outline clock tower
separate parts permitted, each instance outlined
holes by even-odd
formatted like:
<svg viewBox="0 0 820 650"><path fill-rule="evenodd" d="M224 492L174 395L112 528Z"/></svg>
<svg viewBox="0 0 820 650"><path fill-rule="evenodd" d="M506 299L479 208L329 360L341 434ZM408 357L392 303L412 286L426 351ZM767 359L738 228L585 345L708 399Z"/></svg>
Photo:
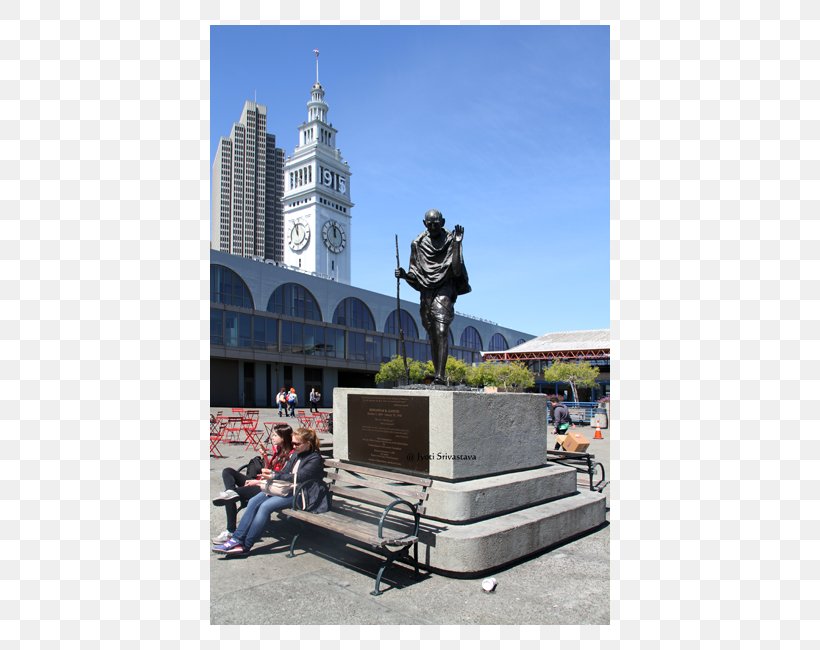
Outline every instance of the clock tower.
<svg viewBox="0 0 820 650"><path fill-rule="evenodd" d="M285 189L283 196L284 246L284 263L308 272L314 272L347 284L351 282L350 256L351 210L353 204L350 199L350 170L336 145L336 129L327 121L328 107L324 100L324 87L319 83L318 66L318 50L313 50L316 57L316 80L311 89L311 98L307 104L308 120L299 126L299 143L284 164Z"/></svg>

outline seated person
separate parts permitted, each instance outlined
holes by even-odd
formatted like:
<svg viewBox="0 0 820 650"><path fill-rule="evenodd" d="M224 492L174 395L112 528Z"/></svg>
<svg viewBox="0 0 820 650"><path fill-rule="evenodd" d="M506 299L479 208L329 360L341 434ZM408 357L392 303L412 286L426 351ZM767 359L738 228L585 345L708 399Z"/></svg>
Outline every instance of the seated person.
<svg viewBox="0 0 820 650"><path fill-rule="evenodd" d="M261 489L260 484L269 478L273 472L281 471L293 452L292 438L293 430L288 424L275 424L271 438L273 446L266 467L260 467L255 463L249 463L245 474L232 468L223 468L222 477L226 489L212 503L217 506L224 506L226 511L226 530L212 540L216 544L223 543L230 539L236 528L238 510L246 505L250 499L260 493ZM268 456L262 447L259 452L264 456Z"/></svg>
<svg viewBox="0 0 820 650"><path fill-rule="evenodd" d="M319 452L319 440L314 430L307 428L298 428L292 438L294 453L281 471L271 473L271 479L293 482L295 475L297 489L309 480L319 481L305 490L306 499L305 510L315 512L327 511L329 506L326 490L322 490L323 468L324 462ZM271 496L261 491L249 501L241 522L231 538L223 544L214 545L211 549L215 552L239 556L247 555L255 543L260 539L265 528L269 522L272 513L293 506L293 496ZM258 484L265 481L254 481Z"/></svg>

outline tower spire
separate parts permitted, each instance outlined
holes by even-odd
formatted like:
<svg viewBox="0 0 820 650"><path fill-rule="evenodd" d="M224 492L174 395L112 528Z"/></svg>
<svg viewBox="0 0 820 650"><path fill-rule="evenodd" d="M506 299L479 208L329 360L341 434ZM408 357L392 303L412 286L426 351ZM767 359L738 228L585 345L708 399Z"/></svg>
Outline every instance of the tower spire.
<svg viewBox="0 0 820 650"><path fill-rule="evenodd" d="M316 82L318 85L319 81L319 50L314 48L313 52L315 56L316 64Z"/></svg>

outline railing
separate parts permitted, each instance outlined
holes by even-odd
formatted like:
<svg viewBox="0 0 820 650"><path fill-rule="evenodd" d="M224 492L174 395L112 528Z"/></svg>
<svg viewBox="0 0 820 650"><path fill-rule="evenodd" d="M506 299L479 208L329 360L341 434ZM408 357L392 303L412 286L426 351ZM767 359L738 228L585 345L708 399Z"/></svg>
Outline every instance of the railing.
<svg viewBox="0 0 820 650"><path fill-rule="evenodd" d="M606 411L596 402L567 402L562 403L569 408L570 416L574 422L588 423L592 421L595 414L600 411ZM551 410L548 403L547 412L548 424L551 420Z"/></svg>

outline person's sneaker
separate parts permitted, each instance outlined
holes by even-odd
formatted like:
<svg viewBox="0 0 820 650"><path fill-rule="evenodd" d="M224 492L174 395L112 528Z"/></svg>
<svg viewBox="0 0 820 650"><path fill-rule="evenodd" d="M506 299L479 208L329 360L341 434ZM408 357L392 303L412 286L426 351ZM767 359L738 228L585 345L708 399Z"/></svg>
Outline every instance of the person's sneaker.
<svg viewBox="0 0 820 650"><path fill-rule="evenodd" d="M225 551L224 552L226 556L243 556L249 554L250 548L246 549L240 544Z"/></svg>
<svg viewBox="0 0 820 650"><path fill-rule="evenodd" d="M240 542L233 538L232 538L222 544L217 544L212 547L212 551L217 552L224 553L236 547L241 546Z"/></svg>
<svg viewBox="0 0 820 650"><path fill-rule="evenodd" d="M231 502L236 501L240 499L240 495L232 490L227 490L219 494L218 498L215 499L211 502L216 506L223 506Z"/></svg>
<svg viewBox="0 0 820 650"><path fill-rule="evenodd" d="M226 530L225 530L216 537L211 539L214 545L219 545L223 544L228 541L232 537L232 533Z"/></svg>

